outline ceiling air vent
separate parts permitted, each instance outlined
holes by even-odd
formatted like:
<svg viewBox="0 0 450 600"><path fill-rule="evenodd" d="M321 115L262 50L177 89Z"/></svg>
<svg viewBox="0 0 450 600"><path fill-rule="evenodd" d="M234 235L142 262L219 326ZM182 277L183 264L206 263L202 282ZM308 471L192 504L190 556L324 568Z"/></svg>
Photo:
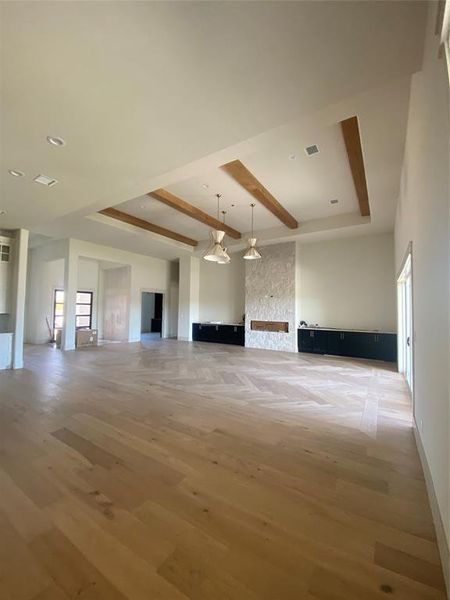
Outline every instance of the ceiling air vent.
<svg viewBox="0 0 450 600"><path fill-rule="evenodd" d="M318 149L317 145L312 145L305 148L305 151L308 156L311 156L315 154L319 153L319 149Z"/></svg>
<svg viewBox="0 0 450 600"><path fill-rule="evenodd" d="M34 181L48 187L52 187L54 185L59 182L55 179L41 174L34 178Z"/></svg>

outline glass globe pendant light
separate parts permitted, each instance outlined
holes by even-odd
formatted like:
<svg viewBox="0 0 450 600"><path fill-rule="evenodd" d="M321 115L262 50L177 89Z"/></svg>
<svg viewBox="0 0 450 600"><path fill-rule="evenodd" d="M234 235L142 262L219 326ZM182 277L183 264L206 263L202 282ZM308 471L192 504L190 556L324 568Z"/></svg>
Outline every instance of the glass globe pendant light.
<svg viewBox="0 0 450 600"><path fill-rule="evenodd" d="M260 259L261 255L256 247L257 240L254 236L253 230L254 220L253 213L255 205L253 202L250 206L252 210L251 229L251 236L248 240L249 247L243 257L243 258L247 260L251 260Z"/></svg>
<svg viewBox="0 0 450 600"><path fill-rule="evenodd" d="M223 263L228 256L224 250L222 245L222 241L225 235L225 232L220 230L212 230L210 233L211 241L211 245L207 251L203 258L208 261L213 262L219 262ZM217 200L217 220L219 220L220 208L220 200L221 194L216 194Z"/></svg>

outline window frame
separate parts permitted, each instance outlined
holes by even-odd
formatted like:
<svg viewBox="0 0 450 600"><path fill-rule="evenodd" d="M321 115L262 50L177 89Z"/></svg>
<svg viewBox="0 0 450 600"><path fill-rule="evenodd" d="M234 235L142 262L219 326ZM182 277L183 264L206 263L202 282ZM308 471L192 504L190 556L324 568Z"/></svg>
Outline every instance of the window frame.
<svg viewBox="0 0 450 600"><path fill-rule="evenodd" d="M91 290L77 290L76 294L89 294L90 300L89 302L76 302L75 319L75 330L84 329L91 329L92 327L93 308L94 308L93 298L94 292ZM62 292L64 295L64 290L60 288L54 288L53 293L53 331L62 330L63 327L57 327L55 322L57 316L60 317L65 318L65 296L63 303L63 314L61 315L56 315L56 304L62 304L56 301L56 297L58 292ZM81 305L82 306L89 306L90 310L88 314L77 314L77 307ZM89 317L89 325L77 325L77 317Z"/></svg>
<svg viewBox="0 0 450 600"><path fill-rule="evenodd" d="M86 290L77 290L77 294L89 294L90 298L90 302L76 302L76 306L75 319L76 330L81 329L91 329L92 327L93 300L93 292ZM77 326L77 317L85 317L89 316L89 325L85 325ZM90 308L89 314L77 314L77 306L89 306Z"/></svg>

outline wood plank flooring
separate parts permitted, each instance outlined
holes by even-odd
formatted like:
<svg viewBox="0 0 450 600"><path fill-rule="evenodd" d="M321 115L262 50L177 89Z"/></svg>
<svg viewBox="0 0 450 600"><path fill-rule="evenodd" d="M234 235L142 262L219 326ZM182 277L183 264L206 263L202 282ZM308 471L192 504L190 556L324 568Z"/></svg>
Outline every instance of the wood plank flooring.
<svg viewBox="0 0 450 600"><path fill-rule="evenodd" d="M378 363L167 340L140 344L117 344L65 353L43 345L27 348L25 370L0 373L0 594L1 600L374 600L391 596L397 600L445 599L444 584L423 475L413 438L410 402L402 379L391 367Z"/></svg>

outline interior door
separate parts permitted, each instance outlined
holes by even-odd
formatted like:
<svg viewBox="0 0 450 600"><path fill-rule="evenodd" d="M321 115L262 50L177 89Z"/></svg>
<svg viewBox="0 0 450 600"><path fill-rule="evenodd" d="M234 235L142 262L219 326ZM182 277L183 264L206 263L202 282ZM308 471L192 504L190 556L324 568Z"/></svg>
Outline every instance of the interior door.
<svg viewBox="0 0 450 600"><path fill-rule="evenodd" d="M412 352L413 336L412 309L412 283L411 270L410 265L405 280L405 350L405 376L412 395L413 392L413 350Z"/></svg>
<svg viewBox="0 0 450 600"><path fill-rule="evenodd" d="M412 258L410 252L405 261L404 266L398 279L398 337L399 343L398 347L399 353L399 372L403 373L413 398L414 383L413 380L414 375L413 362L414 349L413 346L414 337L413 322L413 297L412 274Z"/></svg>

